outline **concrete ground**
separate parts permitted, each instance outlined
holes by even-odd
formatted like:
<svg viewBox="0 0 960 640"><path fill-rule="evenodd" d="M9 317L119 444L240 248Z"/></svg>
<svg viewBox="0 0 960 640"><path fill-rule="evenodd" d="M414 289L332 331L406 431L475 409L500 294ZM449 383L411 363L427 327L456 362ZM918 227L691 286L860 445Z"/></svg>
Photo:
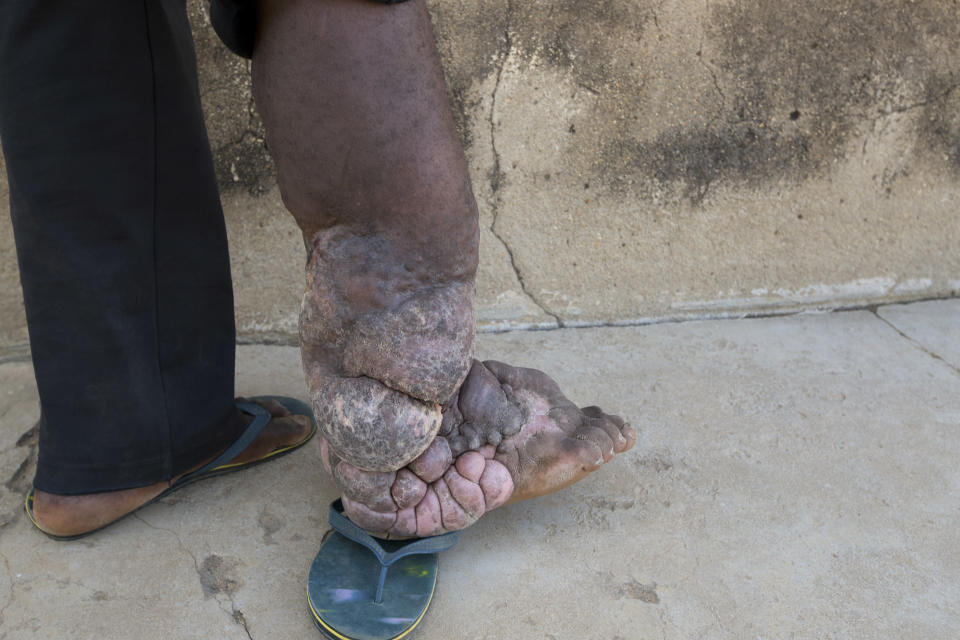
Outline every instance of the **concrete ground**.
<svg viewBox="0 0 960 640"><path fill-rule="evenodd" d="M851 312L761 319L482 335L478 355L550 370L575 402L596 403L630 418L640 433L636 448L578 485L551 496L497 510L468 531L458 547L442 555L439 592L417 638L645 639L662 638L956 638L960 620L960 299ZM84 541L56 543L34 531L19 505L31 478L37 398L29 363L0 365L0 511L0 638L315 638L305 604L306 571L326 526L325 505L335 497L334 487L321 471L315 443L274 463L191 487ZM297 351L290 347L240 346L238 392L305 395Z"/></svg>

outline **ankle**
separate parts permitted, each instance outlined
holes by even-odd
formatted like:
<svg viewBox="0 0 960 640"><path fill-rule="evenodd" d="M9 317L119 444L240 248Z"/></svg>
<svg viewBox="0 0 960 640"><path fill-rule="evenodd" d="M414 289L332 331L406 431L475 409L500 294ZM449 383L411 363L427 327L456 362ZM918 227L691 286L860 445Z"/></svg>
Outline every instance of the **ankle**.
<svg viewBox="0 0 960 640"><path fill-rule="evenodd" d="M323 230L314 235L307 267L307 284L300 317L301 337L307 370L319 368L323 373L351 377L366 376L417 399L440 404L446 403L470 370L474 338L473 285L474 268L466 263L447 270L420 256L416 248L400 246L398 242L380 233L363 233L344 225Z"/></svg>

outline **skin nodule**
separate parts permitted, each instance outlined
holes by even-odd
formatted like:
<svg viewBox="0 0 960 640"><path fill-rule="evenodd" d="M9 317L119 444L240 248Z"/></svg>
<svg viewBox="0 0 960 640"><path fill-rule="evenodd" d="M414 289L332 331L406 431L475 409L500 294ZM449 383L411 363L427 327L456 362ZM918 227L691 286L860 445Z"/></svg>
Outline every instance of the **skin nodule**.
<svg viewBox="0 0 960 640"><path fill-rule="evenodd" d="M308 257L300 323L303 364L320 429L322 462L341 488L348 517L370 532L391 537L427 536L464 528L501 504L558 490L580 479L634 444L633 430L620 419L593 407L577 408L543 372L472 359L474 335L473 298L479 246L478 214L466 162L447 101L447 92L424 0L389 5L351 0L260 0L252 71L254 96L265 126L283 201L303 232Z"/></svg>
<svg viewBox="0 0 960 640"><path fill-rule="evenodd" d="M568 400L550 378L538 370L518 368L494 361L473 361L468 377L443 412L443 430L417 458L397 471L369 473L341 459L331 446L322 446L324 462L344 491L344 505L350 519L374 534L400 538L438 534L467 527L488 511L506 503L552 492L574 483L633 445L636 437L627 423L594 407L580 409Z"/></svg>

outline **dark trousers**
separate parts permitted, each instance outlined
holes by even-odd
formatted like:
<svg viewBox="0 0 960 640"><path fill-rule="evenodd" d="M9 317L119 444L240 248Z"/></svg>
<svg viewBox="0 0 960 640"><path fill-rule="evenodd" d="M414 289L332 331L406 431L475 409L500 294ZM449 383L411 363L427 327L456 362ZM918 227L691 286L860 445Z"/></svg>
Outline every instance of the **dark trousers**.
<svg viewBox="0 0 960 640"><path fill-rule="evenodd" d="M3 0L0 4L0 131L10 189L11 210L33 358L41 402L37 488L53 493L72 494L131 488L169 479L223 450L241 431L244 423L233 404L235 331L227 241L199 99L194 51L183 0Z"/></svg>

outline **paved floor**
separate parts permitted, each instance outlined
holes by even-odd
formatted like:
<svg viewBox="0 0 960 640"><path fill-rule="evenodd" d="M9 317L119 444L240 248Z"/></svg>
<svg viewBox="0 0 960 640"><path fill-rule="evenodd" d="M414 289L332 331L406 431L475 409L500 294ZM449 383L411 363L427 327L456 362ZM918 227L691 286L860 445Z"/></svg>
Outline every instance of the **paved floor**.
<svg viewBox="0 0 960 640"><path fill-rule="evenodd" d="M738 638L956 638L960 627L960 299L853 312L780 318L486 335L479 340L479 356L545 368L580 403L598 403L631 419L640 432L637 447L585 481L561 493L497 510L471 529L458 547L442 555L439 595L417 638L645 639ZM191 487L94 537L75 543L55 543L32 530L19 505L31 478L36 395L29 363L0 365L0 535L0 638L315 638L305 607L305 573L325 527L324 507L336 493L318 465L316 445L269 465ZM239 348L238 392L305 394L296 349L250 346Z"/></svg>

